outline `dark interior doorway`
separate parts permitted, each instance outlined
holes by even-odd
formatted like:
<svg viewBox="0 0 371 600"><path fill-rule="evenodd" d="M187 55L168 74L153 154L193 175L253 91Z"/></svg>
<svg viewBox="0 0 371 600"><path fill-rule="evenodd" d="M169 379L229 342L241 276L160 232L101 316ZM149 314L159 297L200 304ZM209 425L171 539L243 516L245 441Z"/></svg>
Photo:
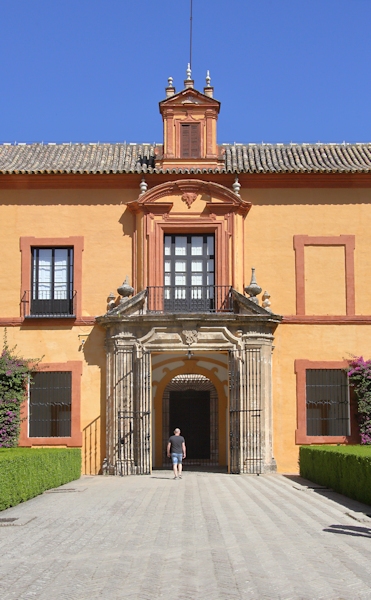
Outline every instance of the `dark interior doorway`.
<svg viewBox="0 0 371 600"><path fill-rule="evenodd" d="M169 406L169 436L173 434L174 429L178 426L181 430L181 434L184 436L187 448L187 458L191 460L210 459L210 391L189 389L182 391L170 391Z"/></svg>

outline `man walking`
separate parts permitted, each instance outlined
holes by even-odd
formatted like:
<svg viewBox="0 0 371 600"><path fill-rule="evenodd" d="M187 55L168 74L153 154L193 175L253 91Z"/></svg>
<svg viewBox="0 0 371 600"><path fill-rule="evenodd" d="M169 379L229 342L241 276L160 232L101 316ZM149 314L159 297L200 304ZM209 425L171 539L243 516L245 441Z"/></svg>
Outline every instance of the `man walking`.
<svg viewBox="0 0 371 600"><path fill-rule="evenodd" d="M174 479L182 478L182 461L186 456L186 450L185 441L184 437L180 435L181 432L179 428L174 429L174 435L170 436L167 446L167 456L172 459L173 470L174 474Z"/></svg>

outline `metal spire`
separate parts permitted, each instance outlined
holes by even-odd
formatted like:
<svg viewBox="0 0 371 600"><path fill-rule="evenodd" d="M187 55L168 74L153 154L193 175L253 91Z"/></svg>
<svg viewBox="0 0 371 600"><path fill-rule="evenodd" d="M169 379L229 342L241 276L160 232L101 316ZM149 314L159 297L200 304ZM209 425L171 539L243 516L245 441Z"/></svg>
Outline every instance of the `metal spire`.
<svg viewBox="0 0 371 600"><path fill-rule="evenodd" d="M192 67L192 31L193 19L192 15L193 9L193 0L190 0L190 57L189 64L190 70Z"/></svg>

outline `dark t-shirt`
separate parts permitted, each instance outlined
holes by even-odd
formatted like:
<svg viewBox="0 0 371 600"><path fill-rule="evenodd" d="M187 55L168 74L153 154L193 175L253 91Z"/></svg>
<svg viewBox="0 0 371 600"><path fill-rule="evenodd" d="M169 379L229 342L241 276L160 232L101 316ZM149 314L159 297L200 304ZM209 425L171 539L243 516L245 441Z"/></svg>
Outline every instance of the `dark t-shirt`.
<svg viewBox="0 0 371 600"><path fill-rule="evenodd" d="M170 452L173 453L181 454L183 452L182 448L182 444L186 442L183 436L179 435L180 436L172 435L169 439L169 444L170 442L171 446Z"/></svg>

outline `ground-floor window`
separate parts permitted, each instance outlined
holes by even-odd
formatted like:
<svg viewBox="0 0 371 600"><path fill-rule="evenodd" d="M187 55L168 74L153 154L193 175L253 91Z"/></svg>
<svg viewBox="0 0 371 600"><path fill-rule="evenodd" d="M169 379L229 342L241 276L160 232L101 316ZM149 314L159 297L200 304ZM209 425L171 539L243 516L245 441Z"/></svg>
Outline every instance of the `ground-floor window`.
<svg viewBox="0 0 371 600"><path fill-rule="evenodd" d="M48 438L53 437L71 437L71 412L72 390L72 375L71 371L55 371L53 372L37 372L33 374L30 384L29 405L29 436L40 438L44 437Z"/></svg>
<svg viewBox="0 0 371 600"><path fill-rule="evenodd" d="M314 361L303 359L296 359L295 364L297 400L297 426L295 434L296 444L332 444L336 443L345 444L359 443L359 433L353 397L349 390L346 372L349 362L345 360L337 361Z"/></svg>
<svg viewBox="0 0 371 600"><path fill-rule="evenodd" d="M308 436L348 436L350 433L349 394L346 372L342 369L306 369L306 432Z"/></svg>

